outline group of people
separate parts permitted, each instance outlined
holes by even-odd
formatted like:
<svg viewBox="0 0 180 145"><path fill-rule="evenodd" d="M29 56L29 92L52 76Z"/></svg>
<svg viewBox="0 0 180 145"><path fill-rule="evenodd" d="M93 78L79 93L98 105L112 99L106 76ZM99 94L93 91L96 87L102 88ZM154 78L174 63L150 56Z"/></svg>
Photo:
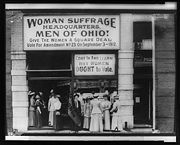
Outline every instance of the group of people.
<svg viewBox="0 0 180 145"><path fill-rule="evenodd" d="M82 93L78 94L79 93L75 93L74 96L74 103L76 111L76 112L80 118L81 124L81 129L85 129L90 131L93 132L100 132L112 130L119 131L123 130L122 120L120 111L121 109L121 104L119 100L119 96L117 95L110 99L110 97L107 93L102 96L104 97L100 97L97 93L92 93L92 96L85 97L84 98ZM42 126L42 113L44 109L48 109L48 125L53 127L57 126L60 121L57 121L57 119L61 114L60 112L62 104L60 100L60 96L59 94L55 94L53 90L50 90L50 95L48 99L48 103L47 106L43 100L43 93L41 92L36 93L30 91L28 95L29 95L29 103L30 101L29 108L29 126L36 126L37 128L41 128Z"/></svg>
<svg viewBox="0 0 180 145"><path fill-rule="evenodd" d="M108 94L104 94L102 99L101 97L100 99L99 95L95 95L94 93L93 97L89 97L83 98L81 95L75 94L75 102L80 102L74 104L78 104L79 108L81 107L82 108L78 110L81 111L82 129L86 129L92 132L102 132L106 130L109 131L109 130L122 131L123 129L121 114L120 115L121 106L118 95L114 96L112 100L110 102L110 97Z"/></svg>
<svg viewBox="0 0 180 145"><path fill-rule="evenodd" d="M29 126L36 126L37 128L41 128L42 126L42 115L45 109L47 108L49 113L48 121L48 125L51 126L53 126L55 123L55 116L59 113L60 116L60 112L59 111L61 107L61 103L59 99L60 97L61 96L57 94L56 95L52 89L50 92L49 101L48 99L48 104L46 105L43 99L43 93L41 92L35 93L30 91L28 95L30 99L29 102L30 102L29 107Z"/></svg>

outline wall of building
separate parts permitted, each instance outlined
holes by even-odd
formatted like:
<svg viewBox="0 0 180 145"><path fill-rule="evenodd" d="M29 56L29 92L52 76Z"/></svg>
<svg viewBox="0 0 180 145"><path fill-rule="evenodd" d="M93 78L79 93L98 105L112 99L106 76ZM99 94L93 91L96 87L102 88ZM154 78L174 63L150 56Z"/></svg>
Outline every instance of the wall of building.
<svg viewBox="0 0 180 145"><path fill-rule="evenodd" d="M23 28L22 17L23 13L17 12L15 15L15 21L11 23L7 23L6 28L6 94L6 100L7 128L12 128L17 129L20 131L26 131L28 124L28 103L27 92L28 90L26 76L26 55L23 49ZM163 132L174 132L174 117L175 83L175 56L174 19L173 15L161 15L164 17L156 17L155 24L156 24L155 31L156 32L155 39L156 63L156 128ZM123 14L120 18L122 23L120 24L121 30L120 35L121 33L121 49L118 56L119 62L118 83L118 92L121 96L120 98L124 103L124 115L123 122L127 121L130 128L133 127L133 72L133 58L134 52L132 43L133 39L133 35L132 14Z"/></svg>
<svg viewBox="0 0 180 145"><path fill-rule="evenodd" d="M6 125L7 131L10 131L12 128L13 117L12 114L12 100L11 85L12 85L11 80L11 24L10 22L11 12L8 12L7 10L6 15L6 32L5 30L6 34Z"/></svg>
<svg viewBox="0 0 180 145"><path fill-rule="evenodd" d="M13 12L14 14L14 20L11 25L11 58L12 66L11 70L12 82L11 87L12 85L12 97L13 119L13 125L12 125L14 129L18 129L20 131L26 131L28 126L28 100L27 95L28 87L26 77L26 54L23 50L23 26L22 19L23 13L19 12ZM120 98L123 105L122 112L123 125L125 128L125 122L127 122L128 127L132 128L133 126L133 58L134 54L133 47L133 35L132 14L122 14L120 18L122 23L121 28L121 35L123 36L121 41L121 46L122 50L120 51L119 52L119 82L118 89L119 93L121 96Z"/></svg>
<svg viewBox="0 0 180 145"><path fill-rule="evenodd" d="M161 15L156 15L155 26L155 44L156 74L156 128L160 130L160 132L166 132L170 133L174 131L174 115L175 109L174 111L175 105L175 83L176 79L175 76L176 72L175 67L175 34L174 15L172 14L163 14Z"/></svg>
<svg viewBox="0 0 180 145"><path fill-rule="evenodd" d="M134 54L133 41L133 18L132 14L120 14L120 39L120 49L118 52L118 89L119 99L122 105L121 112L121 116L123 124L123 127L125 127L125 122L127 122L127 127L129 128L133 128L134 124L133 107L134 104L133 99L133 76L134 72L133 63Z"/></svg>
<svg viewBox="0 0 180 145"><path fill-rule="evenodd" d="M13 118L13 129L18 129L18 131L26 131L28 126L28 94L27 96L28 88L26 76L26 54L23 49L23 23L22 16L23 18L23 13L19 11L14 11L14 16L13 21L11 25L11 60L12 64L11 71L12 83L11 88L12 94L12 98Z"/></svg>

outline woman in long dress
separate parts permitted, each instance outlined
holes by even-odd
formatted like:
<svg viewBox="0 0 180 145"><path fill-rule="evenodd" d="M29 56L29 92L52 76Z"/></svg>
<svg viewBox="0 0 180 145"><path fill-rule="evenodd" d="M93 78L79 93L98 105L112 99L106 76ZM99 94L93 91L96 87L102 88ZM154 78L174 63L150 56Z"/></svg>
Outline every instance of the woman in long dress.
<svg viewBox="0 0 180 145"><path fill-rule="evenodd" d="M52 92L51 97L48 102L48 106L49 116L49 126L53 126L54 118L54 113L55 109L54 104L56 101L55 96Z"/></svg>
<svg viewBox="0 0 180 145"><path fill-rule="evenodd" d="M79 126L76 124L74 124L74 130L77 131L81 129L82 127L83 120L82 119L81 108L81 104L79 100L79 94L75 94L74 96L74 100L75 110L77 114L78 118L79 116L80 122L81 125Z"/></svg>
<svg viewBox="0 0 180 145"><path fill-rule="evenodd" d="M32 92L29 94L30 98L29 112L29 126L35 126L35 120L36 122L35 113L35 94L36 93Z"/></svg>
<svg viewBox="0 0 180 145"><path fill-rule="evenodd" d="M118 94L116 97L115 95L115 101L113 105L113 108L109 111L112 112L113 112L112 119L111 130L115 130L122 131L123 129L122 124L122 120L120 112L121 106L119 99L119 98Z"/></svg>
<svg viewBox="0 0 180 145"><path fill-rule="evenodd" d="M107 94L103 96L104 100L105 101L101 102L101 104L103 111L104 126L104 130L110 130L110 114L109 110L111 106L111 103L108 99L109 96Z"/></svg>
<svg viewBox="0 0 180 145"><path fill-rule="evenodd" d="M86 98L85 100L84 109L84 117L83 128L85 129L89 129L90 125L90 120L91 112L90 108L91 110L90 98Z"/></svg>
<svg viewBox="0 0 180 145"><path fill-rule="evenodd" d="M36 98L35 106L36 104L36 126L37 128L41 128L42 124L42 109L44 106L41 100L39 95L36 95L35 99Z"/></svg>
<svg viewBox="0 0 180 145"><path fill-rule="evenodd" d="M60 123L60 115L61 103L59 99L60 97L61 96L57 94L56 96L55 94L55 98L56 102L55 100L54 105L55 112L54 110L53 124L54 129L58 130L60 128L58 127L62 125L58 123Z"/></svg>
<svg viewBox="0 0 180 145"><path fill-rule="evenodd" d="M91 107L92 107L91 111L92 109L91 114L90 129L90 131L95 132L103 132L103 128L102 115L101 101L98 100L98 96L94 96L94 98L91 102Z"/></svg>

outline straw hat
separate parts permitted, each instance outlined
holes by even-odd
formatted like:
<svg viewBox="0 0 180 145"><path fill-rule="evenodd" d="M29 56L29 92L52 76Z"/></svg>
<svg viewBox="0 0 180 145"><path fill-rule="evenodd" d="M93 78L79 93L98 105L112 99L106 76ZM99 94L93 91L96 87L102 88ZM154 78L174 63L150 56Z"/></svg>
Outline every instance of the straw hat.
<svg viewBox="0 0 180 145"><path fill-rule="evenodd" d="M28 94L29 95L32 91L29 91Z"/></svg>
<svg viewBox="0 0 180 145"><path fill-rule="evenodd" d="M35 98L37 99L40 99L40 96L38 95L37 94Z"/></svg>
<svg viewBox="0 0 180 145"><path fill-rule="evenodd" d="M93 96L93 98L98 98L99 96L96 92Z"/></svg>
<svg viewBox="0 0 180 145"><path fill-rule="evenodd" d="M58 98L62 97L58 94L55 96Z"/></svg>
<svg viewBox="0 0 180 145"><path fill-rule="evenodd" d="M35 92L29 92L28 95L30 96L35 95Z"/></svg>
<svg viewBox="0 0 180 145"><path fill-rule="evenodd" d="M108 98L110 96L108 94L104 94L103 97L103 98L106 97Z"/></svg>
<svg viewBox="0 0 180 145"><path fill-rule="evenodd" d="M115 95L117 96L114 96L115 99L119 99L119 95Z"/></svg>
<svg viewBox="0 0 180 145"><path fill-rule="evenodd" d="M50 93L54 93L54 90L52 89L51 88Z"/></svg>
<svg viewBox="0 0 180 145"><path fill-rule="evenodd" d="M103 97L104 96L100 95L99 94L98 99L103 99Z"/></svg>
<svg viewBox="0 0 180 145"><path fill-rule="evenodd" d="M107 94L108 96L109 93L107 89L104 94Z"/></svg>
<svg viewBox="0 0 180 145"><path fill-rule="evenodd" d="M79 94L75 93L77 94L74 94L74 99L77 95L79 98Z"/></svg>

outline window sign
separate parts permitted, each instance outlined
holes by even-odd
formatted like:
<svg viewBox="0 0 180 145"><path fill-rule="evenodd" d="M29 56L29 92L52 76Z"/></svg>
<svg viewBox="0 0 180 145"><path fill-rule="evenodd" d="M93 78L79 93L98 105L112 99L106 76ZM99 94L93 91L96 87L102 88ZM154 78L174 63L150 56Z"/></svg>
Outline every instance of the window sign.
<svg viewBox="0 0 180 145"><path fill-rule="evenodd" d="M136 103L140 103L140 97L136 97L136 99L135 97Z"/></svg>
<svg viewBox="0 0 180 145"><path fill-rule="evenodd" d="M74 57L74 68L75 76L80 76L97 75L115 75L115 54L75 54Z"/></svg>
<svg viewBox="0 0 180 145"><path fill-rule="evenodd" d="M119 49L119 16L115 15L77 15L72 16L24 16L24 50L65 50L94 49Z"/></svg>

